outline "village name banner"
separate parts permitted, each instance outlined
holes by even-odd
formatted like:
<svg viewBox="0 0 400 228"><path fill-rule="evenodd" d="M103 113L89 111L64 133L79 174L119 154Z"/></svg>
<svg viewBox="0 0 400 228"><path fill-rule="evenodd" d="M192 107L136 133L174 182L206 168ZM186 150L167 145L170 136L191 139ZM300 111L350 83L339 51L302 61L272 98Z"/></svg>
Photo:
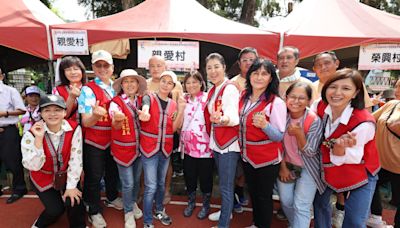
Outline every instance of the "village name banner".
<svg viewBox="0 0 400 228"><path fill-rule="evenodd" d="M372 44L368 45L360 46L359 57L358 69L361 70L400 70L400 44Z"/></svg>
<svg viewBox="0 0 400 228"><path fill-rule="evenodd" d="M88 43L87 30L72 30L56 29L52 29L52 38L54 54L57 55L89 55Z"/></svg>
<svg viewBox="0 0 400 228"><path fill-rule="evenodd" d="M145 40L138 40L138 67L148 69L148 62L149 58L155 55L161 56L166 60L167 68L171 70L184 71L199 69L199 42L193 41L167 41Z"/></svg>

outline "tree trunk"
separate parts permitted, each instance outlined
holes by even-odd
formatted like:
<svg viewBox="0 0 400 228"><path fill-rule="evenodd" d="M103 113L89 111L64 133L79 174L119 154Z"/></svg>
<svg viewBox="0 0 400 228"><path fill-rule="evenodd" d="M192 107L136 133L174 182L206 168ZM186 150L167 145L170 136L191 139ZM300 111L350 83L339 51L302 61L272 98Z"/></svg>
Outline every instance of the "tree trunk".
<svg viewBox="0 0 400 228"><path fill-rule="evenodd" d="M123 10L126 10L134 6L135 6L135 0L121 0Z"/></svg>
<svg viewBox="0 0 400 228"><path fill-rule="evenodd" d="M244 0L241 14L240 19L239 21L246 24L253 25L254 23L254 18L256 10L256 0Z"/></svg>

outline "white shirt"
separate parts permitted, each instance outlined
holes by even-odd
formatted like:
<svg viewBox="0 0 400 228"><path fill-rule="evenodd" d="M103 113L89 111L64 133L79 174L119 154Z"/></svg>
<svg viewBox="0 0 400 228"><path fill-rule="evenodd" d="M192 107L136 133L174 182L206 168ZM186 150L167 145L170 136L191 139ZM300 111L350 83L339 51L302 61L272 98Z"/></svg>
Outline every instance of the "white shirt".
<svg viewBox="0 0 400 228"><path fill-rule="evenodd" d="M68 162L67 178L67 182L66 189L72 189L76 188L77 184L80 179L81 174L83 165L82 160L82 133L81 128L82 127L78 126L75 131L73 135L71 149L70 159ZM23 135L21 142L22 163L25 168L32 171L36 171L40 170L43 166L45 162L46 158L43 147L39 148L35 148L34 142L35 138L32 133L29 131ZM48 129L47 124L44 128L49 135L50 139L54 146L54 148L58 148L61 136L65 132L74 130L72 128L66 120L63 120L61 130L55 133Z"/></svg>
<svg viewBox="0 0 400 228"><path fill-rule="evenodd" d="M223 116L229 117L229 123L225 126L235 126L239 124L239 112L238 114L239 98L240 94L236 86L228 85L225 89L222 98L222 108ZM240 148L239 145L238 140L234 141L233 143L223 150L219 149L215 142L213 138L213 131L211 131L210 140L210 149L220 153L233 152L240 152ZM209 102L207 107L210 114L214 113L214 105L217 95L222 87L228 79L225 78L224 82L216 88L214 93Z"/></svg>
<svg viewBox="0 0 400 228"><path fill-rule="evenodd" d="M370 122L365 122L355 127L351 132L355 133L356 135L357 142L355 146L345 148L345 156L337 156L332 154L332 148L330 154L330 159L333 164L339 166L343 164L357 164L361 163L364 152L364 146L375 137L375 125ZM354 109L348 104L344 111L343 110L342 115L333 122L332 121L332 112L331 107L329 104L325 110L325 114L329 116L325 127L325 131L324 135L326 139L333 134L332 133L338 128L339 124L347 125L352 115Z"/></svg>
<svg viewBox="0 0 400 228"><path fill-rule="evenodd" d="M23 101L18 91L14 88L10 86L5 85L1 80L0 83L0 111L14 111L18 109L21 110L26 111L26 109ZM16 124L19 120L18 116L11 116L7 117L0 117L0 127Z"/></svg>

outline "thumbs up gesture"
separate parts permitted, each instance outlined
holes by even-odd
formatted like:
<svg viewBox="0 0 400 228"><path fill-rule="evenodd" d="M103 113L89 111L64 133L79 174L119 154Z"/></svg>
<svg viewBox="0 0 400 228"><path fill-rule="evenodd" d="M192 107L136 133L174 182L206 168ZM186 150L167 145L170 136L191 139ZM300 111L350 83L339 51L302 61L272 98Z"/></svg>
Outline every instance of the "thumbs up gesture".
<svg viewBox="0 0 400 228"><path fill-rule="evenodd" d="M113 121L119 122L123 121L126 117L123 113L119 111L115 111L114 114L113 119L115 120Z"/></svg>
<svg viewBox="0 0 400 228"><path fill-rule="evenodd" d="M298 122L296 123L292 123L288 124L288 126L287 131L290 136L296 136L300 135L303 131L303 129L300 123Z"/></svg>
<svg viewBox="0 0 400 228"><path fill-rule="evenodd" d="M105 115L106 114L107 114L106 108L105 110L103 107L99 106L99 101L97 100L95 105L92 105L92 111L93 115L94 115L100 118L101 117Z"/></svg>
<svg viewBox="0 0 400 228"><path fill-rule="evenodd" d="M138 109L137 111L139 120L145 122L149 121L151 116L148 111L149 110L140 110Z"/></svg>

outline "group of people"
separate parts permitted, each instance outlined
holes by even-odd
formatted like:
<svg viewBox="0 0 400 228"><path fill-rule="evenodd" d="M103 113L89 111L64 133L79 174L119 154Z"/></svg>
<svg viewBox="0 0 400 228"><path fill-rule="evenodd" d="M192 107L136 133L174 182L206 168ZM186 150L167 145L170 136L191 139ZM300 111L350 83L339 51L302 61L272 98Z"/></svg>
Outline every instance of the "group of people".
<svg viewBox="0 0 400 228"><path fill-rule="evenodd" d="M230 80L226 76L226 63L220 53L210 53L205 60L205 71L207 78L213 85L210 89L199 70L186 73L182 86L173 70L168 72L165 60L159 55L149 58L149 72L151 77L147 80L132 69L124 69L115 81L110 80L114 70L112 55L102 49L92 54L92 67L96 78L86 83L85 67L77 57L69 56L62 59L59 69L61 84L54 88L52 95L42 95L33 87L25 88L26 97L36 95L26 108L18 98L0 106L0 126L1 160L13 173L13 193L8 202L15 202L26 193L21 163L29 172L34 188L45 208L32 227L45 227L52 224L67 210L70 227L85 227L85 210L93 227L106 227L107 223L102 215L101 196L101 183L104 178L106 193L105 206L123 210L125 227L136 227L136 220L143 216L143 225L147 228L154 227L153 218L165 225L173 224L165 209L165 198L170 196L169 188L171 177L170 158L175 146L181 152L188 202L182 216L191 217L196 205L197 185L199 180L202 197L202 207L196 218L218 221L215 227L224 228L229 227L233 212L241 212L246 200L243 191L246 183L253 211L252 228L271 227L273 212L273 189L277 188L282 208L291 228L309 227L314 212L314 227L349 227L383 227L381 202L378 186L389 181L392 185L393 203L397 208L395 220L396 228L400 225L399 197L400 157L397 149L400 144L400 82L396 81L395 90L396 99L387 103L372 114L366 109L376 103L369 98L359 71L347 68L338 70L339 61L333 52L324 52L315 56L313 68L320 79L313 83L302 77L297 67L299 60L299 49L287 46L278 51L277 70L271 61L259 57L255 48L247 47L240 51L238 58L240 74ZM210 199L212 194L214 165L217 170L222 210L210 214ZM15 125L19 114L28 117L21 142ZM341 221L332 220L331 196L337 194L337 202L333 212L342 215ZM0 98L13 94L17 90L0 83ZM141 175L144 181L143 212L138 206ZM122 198L119 197L118 181L121 185ZM10 158L7 149L16 153ZM174 137L178 139L178 146L174 145Z"/></svg>

